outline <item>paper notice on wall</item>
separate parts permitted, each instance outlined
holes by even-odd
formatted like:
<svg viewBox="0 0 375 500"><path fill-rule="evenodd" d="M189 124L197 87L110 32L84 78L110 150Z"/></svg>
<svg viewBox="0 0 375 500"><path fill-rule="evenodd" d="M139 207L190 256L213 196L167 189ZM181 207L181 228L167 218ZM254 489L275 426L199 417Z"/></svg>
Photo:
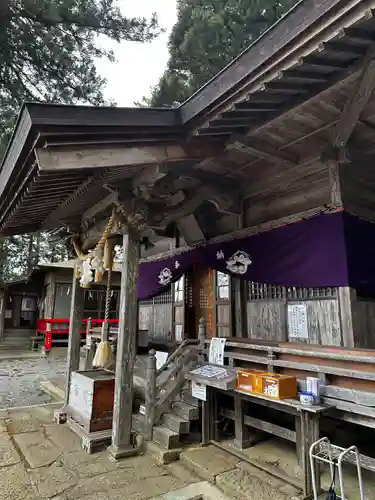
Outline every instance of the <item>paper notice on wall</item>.
<svg viewBox="0 0 375 500"><path fill-rule="evenodd" d="M140 405L139 409L139 413L142 415L145 415L145 405Z"/></svg>
<svg viewBox="0 0 375 500"><path fill-rule="evenodd" d="M177 325L176 323L175 328L175 339L177 342L181 342L183 339L182 340L183 334L183 325Z"/></svg>
<svg viewBox="0 0 375 500"><path fill-rule="evenodd" d="M166 361L168 357L168 353L166 352L156 351L156 355L155 353L156 359L156 369L158 370L163 366Z"/></svg>
<svg viewBox="0 0 375 500"><path fill-rule="evenodd" d="M8 319L12 318L12 310L6 310L5 313L5 318Z"/></svg>
<svg viewBox="0 0 375 500"><path fill-rule="evenodd" d="M290 338L304 339L308 339L307 309L305 304L292 304L288 306L288 330Z"/></svg>
<svg viewBox="0 0 375 500"><path fill-rule="evenodd" d="M220 365L224 365L224 353L226 338L221 338L215 337L211 339L209 350L209 363L211 364Z"/></svg>
<svg viewBox="0 0 375 500"><path fill-rule="evenodd" d="M206 385L201 383L199 383L192 381L192 396L200 400L206 401Z"/></svg>

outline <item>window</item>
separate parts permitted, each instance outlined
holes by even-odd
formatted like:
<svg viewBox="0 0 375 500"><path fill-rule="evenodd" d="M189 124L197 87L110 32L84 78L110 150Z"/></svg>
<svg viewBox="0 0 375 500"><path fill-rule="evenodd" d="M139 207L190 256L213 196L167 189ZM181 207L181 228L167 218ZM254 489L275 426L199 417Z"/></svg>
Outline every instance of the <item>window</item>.
<svg viewBox="0 0 375 500"><path fill-rule="evenodd" d="M248 300L271 300L280 299L284 298L284 287L276 285L272 285L264 284L253 282L248 282Z"/></svg>
<svg viewBox="0 0 375 500"><path fill-rule="evenodd" d="M305 300L327 298L337 298L337 289L334 287L316 287L312 288L296 287L288 287L286 290L286 295L288 300Z"/></svg>
<svg viewBox="0 0 375 500"><path fill-rule="evenodd" d="M229 297L230 291L230 279L229 275L218 271L216 275L216 286L217 298L220 299L225 299L229 300L230 296Z"/></svg>
<svg viewBox="0 0 375 500"><path fill-rule="evenodd" d="M183 275L178 281L174 283L174 301L175 303L184 302L184 294L185 282L185 278Z"/></svg>
<svg viewBox="0 0 375 500"><path fill-rule="evenodd" d="M307 300L327 298L337 298L337 289L334 287L315 287L311 288L301 287L285 287L278 285L271 285L252 282L248 282L248 300L281 300L283 299L291 301Z"/></svg>

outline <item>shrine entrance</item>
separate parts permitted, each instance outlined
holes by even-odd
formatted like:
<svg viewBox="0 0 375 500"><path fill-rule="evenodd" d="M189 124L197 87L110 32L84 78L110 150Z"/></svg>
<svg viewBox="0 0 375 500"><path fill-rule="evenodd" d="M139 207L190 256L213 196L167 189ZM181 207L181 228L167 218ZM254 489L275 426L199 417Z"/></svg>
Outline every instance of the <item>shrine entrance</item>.
<svg viewBox="0 0 375 500"><path fill-rule="evenodd" d="M195 264L193 269L189 272L186 278L186 317L185 315L187 337L196 337L200 318L204 318L206 326L206 336L210 338L215 337L229 337L233 335L232 330L232 302L231 279L229 275L206 267L200 264Z"/></svg>

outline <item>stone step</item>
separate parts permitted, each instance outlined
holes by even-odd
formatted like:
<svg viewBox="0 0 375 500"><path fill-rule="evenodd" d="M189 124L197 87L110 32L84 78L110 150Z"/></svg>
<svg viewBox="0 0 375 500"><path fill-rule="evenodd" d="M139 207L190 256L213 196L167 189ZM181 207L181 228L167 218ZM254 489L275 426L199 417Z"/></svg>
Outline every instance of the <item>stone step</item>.
<svg viewBox="0 0 375 500"><path fill-rule="evenodd" d="M153 431L153 440L163 448L168 450L176 448L179 448L180 444L179 439L179 434L163 426L154 426Z"/></svg>
<svg viewBox="0 0 375 500"><path fill-rule="evenodd" d="M198 420L199 418L199 408L198 408L187 403L181 401L177 401L177 402L172 403L172 409L173 413L183 419L191 421L194 420Z"/></svg>
<svg viewBox="0 0 375 500"><path fill-rule="evenodd" d="M169 429L180 434L185 434L189 433L190 427L190 421L188 420L183 419L173 413L164 413L162 417L162 424Z"/></svg>

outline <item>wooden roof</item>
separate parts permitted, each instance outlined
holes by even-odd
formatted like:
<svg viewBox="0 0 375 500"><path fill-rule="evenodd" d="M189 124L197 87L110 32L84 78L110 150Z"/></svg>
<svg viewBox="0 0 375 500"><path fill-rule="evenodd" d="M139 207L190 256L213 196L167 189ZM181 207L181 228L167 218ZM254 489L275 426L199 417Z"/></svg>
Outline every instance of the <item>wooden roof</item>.
<svg viewBox="0 0 375 500"><path fill-rule="evenodd" d="M153 171L154 180L172 174L173 179L192 176L187 184L182 182L177 190L187 190L189 200L199 188L203 200L217 198L217 193L207 192L207 186L215 186L220 194L224 192L253 200L263 192L269 179L276 179L281 170L290 172L290 182L282 189L292 189L297 175L316 175L316 164L312 170L311 163L332 145L332 134L366 67L372 62L375 54L375 0L305 0L298 5L218 75L181 106L175 109L129 108L103 108L33 104L26 104L21 111L14 134L0 171L0 231L10 234L55 228L61 225L81 224L83 213L88 219L93 215L92 206L109 196L114 186L125 186L124 190L146 187L139 178L156 165L165 172ZM375 100L367 96L367 104L350 136L355 148L370 153L375 146ZM158 195L164 206L178 208L182 203L174 191L160 194L160 185ZM223 213L236 214L236 208L222 197L217 204L224 206ZM176 208L176 216L186 215ZM193 212L198 205L191 202Z"/></svg>

